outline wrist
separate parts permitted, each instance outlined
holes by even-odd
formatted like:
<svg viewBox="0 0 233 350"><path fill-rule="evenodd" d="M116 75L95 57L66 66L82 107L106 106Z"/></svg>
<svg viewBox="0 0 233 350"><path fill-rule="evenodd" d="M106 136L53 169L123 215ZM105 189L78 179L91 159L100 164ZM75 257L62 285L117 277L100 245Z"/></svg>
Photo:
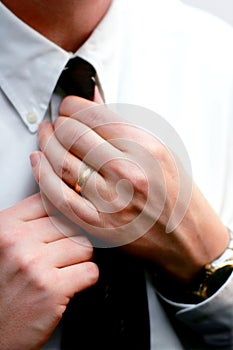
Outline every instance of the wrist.
<svg viewBox="0 0 233 350"><path fill-rule="evenodd" d="M198 303L203 301L215 294L227 280L232 273L233 269L233 234L229 229L229 242L227 247L221 255L216 259L211 262L204 265L201 270L191 282L187 283L181 282L173 277L168 275L163 272L156 273L152 273L156 289L165 297L179 303Z"/></svg>

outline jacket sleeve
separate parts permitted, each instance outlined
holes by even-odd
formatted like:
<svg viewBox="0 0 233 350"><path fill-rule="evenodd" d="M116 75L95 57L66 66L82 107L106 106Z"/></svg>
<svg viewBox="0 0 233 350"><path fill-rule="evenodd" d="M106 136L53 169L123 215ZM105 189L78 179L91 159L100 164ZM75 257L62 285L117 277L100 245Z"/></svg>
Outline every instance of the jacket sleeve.
<svg viewBox="0 0 233 350"><path fill-rule="evenodd" d="M233 273L227 281L214 295L202 302L195 305L183 304L176 303L169 300L160 295L165 303L175 309L176 318L193 330L195 333L199 334L207 345L216 349L221 349L228 350L233 349Z"/></svg>

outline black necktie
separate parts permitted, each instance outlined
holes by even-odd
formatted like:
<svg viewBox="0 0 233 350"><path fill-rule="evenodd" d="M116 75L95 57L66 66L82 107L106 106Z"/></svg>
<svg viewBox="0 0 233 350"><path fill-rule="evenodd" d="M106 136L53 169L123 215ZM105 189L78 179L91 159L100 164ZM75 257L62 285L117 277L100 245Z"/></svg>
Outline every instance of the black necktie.
<svg viewBox="0 0 233 350"><path fill-rule="evenodd" d="M150 345L149 316L147 300L146 286L143 266L141 262L124 254L117 248L94 248L94 261L98 264L100 272L100 276L96 285L74 296L68 305L62 320L62 333L61 350L92 350L96 349L107 350L150 350ZM95 70L89 63L78 57L76 57L68 62L59 79L58 84L64 91L67 94L77 95L88 99L93 100L95 83Z"/></svg>
<svg viewBox="0 0 233 350"><path fill-rule="evenodd" d="M94 67L86 61L79 57L74 58L69 60L61 75L59 79L58 84L64 91L66 95L76 95L93 101L94 96L95 78L96 73Z"/></svg>

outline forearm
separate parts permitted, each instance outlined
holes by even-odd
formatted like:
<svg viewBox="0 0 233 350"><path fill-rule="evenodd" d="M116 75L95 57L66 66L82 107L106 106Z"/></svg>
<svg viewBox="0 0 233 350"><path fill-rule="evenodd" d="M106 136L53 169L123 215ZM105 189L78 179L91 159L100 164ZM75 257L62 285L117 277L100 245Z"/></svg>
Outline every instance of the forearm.
<svg viewBox="0 0 233 350"><path fill-rule="evenodd" d="M219 349L228 349L232 348L233 340L233 332L232 328L233 314L233 276L232 272L233 268L233 233L229 230L229 243L227 248L219 258L215 260L209 265L203 269L203 273L191 284L187 286L181 283L173 283L172 279L166 276L152 273L152 278L154 285L163 301L166 303L172 314L176 314L176 317L183 323L200 336L207 345Z"/></svg>

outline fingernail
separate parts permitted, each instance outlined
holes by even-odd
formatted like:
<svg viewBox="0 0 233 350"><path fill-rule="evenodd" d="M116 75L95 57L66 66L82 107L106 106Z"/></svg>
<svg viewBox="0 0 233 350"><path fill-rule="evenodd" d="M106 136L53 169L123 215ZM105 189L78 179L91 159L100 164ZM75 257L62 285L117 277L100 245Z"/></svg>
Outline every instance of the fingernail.
<svg viewBox="0 0 233 350"><path fill-rule="evenodd" d="M41 156L42 155L38 152L35 152L31 154L30 157L31 166L33 167L37 167L35 166L40 162Z"/></svg>

